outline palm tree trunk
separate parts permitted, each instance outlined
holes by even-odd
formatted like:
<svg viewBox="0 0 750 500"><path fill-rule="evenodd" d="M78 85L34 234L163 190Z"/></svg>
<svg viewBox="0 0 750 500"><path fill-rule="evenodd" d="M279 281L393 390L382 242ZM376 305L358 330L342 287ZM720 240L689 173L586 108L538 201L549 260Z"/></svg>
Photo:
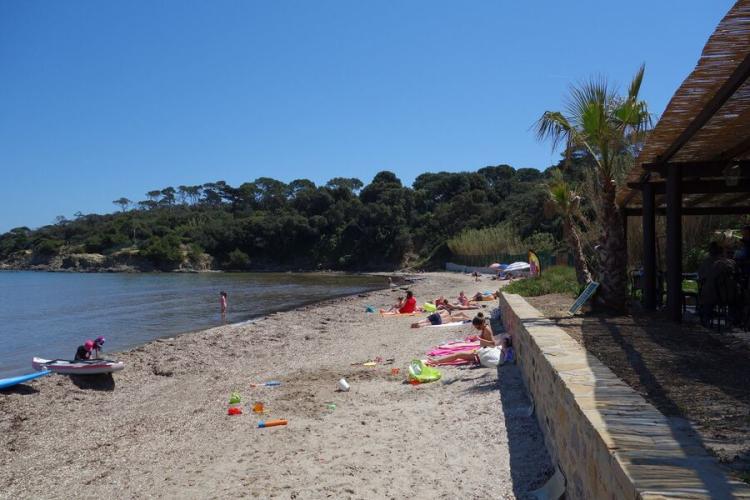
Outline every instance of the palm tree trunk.
<svg viewBox="0 0 750 500"><path fill-rule="evenodd" d="M574 226L574 222L565 217L563 220L563 230L568 243L573 253L574 266L578 283L582 285L588 284L592 279L584 253L580 237Z"/></svg>
<svg viewBox="0 0 750 500"><path fill-rule="evenodd" d="M625 241L624 226L620 211L615 202L615 184L608 179L603 184L601 192L601 198L602 232L600 250L601 271L600 283L597 295L597 304L609 311L617 313L627 312L627 254Z"/></svg>

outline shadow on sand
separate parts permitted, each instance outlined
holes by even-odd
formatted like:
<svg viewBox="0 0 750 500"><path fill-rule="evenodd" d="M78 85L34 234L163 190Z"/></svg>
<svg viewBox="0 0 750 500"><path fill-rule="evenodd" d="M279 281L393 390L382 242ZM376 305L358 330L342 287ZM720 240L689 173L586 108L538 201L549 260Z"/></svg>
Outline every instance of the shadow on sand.
<svg viewBox="0 0 750 500"><path fill-rule="evenodd" d="M12 394L27 395L39 393L39 390L31 386L22 383L5 389L0 390L0 394Z"/></svg>
<svg viewBox="0 0 750 500"><path fill-rule="evenodd" d="M68 375L74 385L81 389L87 390L108 391L114 391L115 387L115 381L112 374L98 374L94 375Z"/></svg>
<svg viewBox="0 0 750 500"><path fill-rule="evenodd" d="M530 491L539 488L554 474L554 468L544 442L543 434L533 414L529 410L531 406L521 375L519 367L514 364L499 366L496 381L493 376L471 387L467 392L480 392L497 391L501 408L503 412L510 459L510 469L514 494L518 499L531 498Z"/></svg>

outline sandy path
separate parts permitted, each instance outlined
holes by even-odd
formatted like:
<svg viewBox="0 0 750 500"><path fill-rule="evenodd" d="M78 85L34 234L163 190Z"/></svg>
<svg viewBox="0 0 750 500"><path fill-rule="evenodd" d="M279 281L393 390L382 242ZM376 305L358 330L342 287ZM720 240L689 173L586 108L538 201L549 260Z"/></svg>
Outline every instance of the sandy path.
<svg viewBox="0 0 750 500"><path fill-rule="evenodd" d="M502 367L499 374L495 370L443 368L443 381L414 387L403 383L407 363L441 341L470 333L470 327L411 330L408 325L415 318L386 318L364 312L365 305L383 306L393 301L397 293L382 291L268 316L252 324L222 327L152 343L117 356L129 365L114 378L116 387L89 387L61 375L40 379L11 392L0 393L0 498L117 497L223 498L233 496L293 498L516 498L543 482L551 467L537 425L523 412L527 403L516 367ZM412 288L420 302L441 294L455 297L461 288L472 293L489 286L459 274L429 273ZM244 402L263 401L269 411L267 418L288 418L290 426L256 430L258 418L247 409L243 416L225 416L231 390L239 390ZM371 368L350 365L378 356L395 359L394 365ZM252 382L273 379L283 381L277 388L249 388ZM337 380L344 375L353 387L349 393L335 392ZM400 367L402 376L391 376L390 367ZM336 410L326 409L327 402L337 403Z"/></svg>

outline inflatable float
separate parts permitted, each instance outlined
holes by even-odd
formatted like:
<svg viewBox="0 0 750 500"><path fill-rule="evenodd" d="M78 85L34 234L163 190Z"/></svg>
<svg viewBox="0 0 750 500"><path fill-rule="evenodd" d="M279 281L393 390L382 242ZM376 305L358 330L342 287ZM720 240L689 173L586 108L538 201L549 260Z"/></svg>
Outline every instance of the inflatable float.
<svg viewBox="0 0 750 500"><path fill-rule="evenodd" d="M32 366L36 371L48 370L60 374L87 375L111 373L122 370L125 366L123 362L103 359L83 360L79 361L63 360L58 359L50 360L42 358L34 357L32 361Z"/></svg>

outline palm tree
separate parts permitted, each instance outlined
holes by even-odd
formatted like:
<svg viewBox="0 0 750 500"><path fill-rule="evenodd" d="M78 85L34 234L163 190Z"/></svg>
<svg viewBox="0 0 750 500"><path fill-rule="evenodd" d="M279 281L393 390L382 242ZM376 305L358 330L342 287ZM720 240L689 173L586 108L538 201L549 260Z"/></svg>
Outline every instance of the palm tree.
<svg viewBox="0 0 750 500"><path fill-rule="evenodd" d="M582 285L588 284L592 279L583 249L583 245L579 231L579 220L583 219L580 208L581 199L576 190L564 177L560 169L552 169L551 178L547 185L549 198L545 208L559 215L562 219L563 235L573 252L574 265L578 282Z"/></svg>
<svg viewBox="0 0 750 500"><path fill-rule="evenodd" d="M618 184L622 182L642 141L645 130L651 125L651 119L645 102L638 97L645 69L642 65L633 79L625 96L620 96L603 78L593 79L571 89L565 112L546 111L537 122L535 128L539 140L551 139L554 148L564 142L568 153L576 149L583 149L590 158L592 165L592 198L593 206L601 232L598 259L600 266L598 279L600 283L597 301L604 308L617 312L625 311L627 297L626 244L622 214L615 200Z"/></svg>

